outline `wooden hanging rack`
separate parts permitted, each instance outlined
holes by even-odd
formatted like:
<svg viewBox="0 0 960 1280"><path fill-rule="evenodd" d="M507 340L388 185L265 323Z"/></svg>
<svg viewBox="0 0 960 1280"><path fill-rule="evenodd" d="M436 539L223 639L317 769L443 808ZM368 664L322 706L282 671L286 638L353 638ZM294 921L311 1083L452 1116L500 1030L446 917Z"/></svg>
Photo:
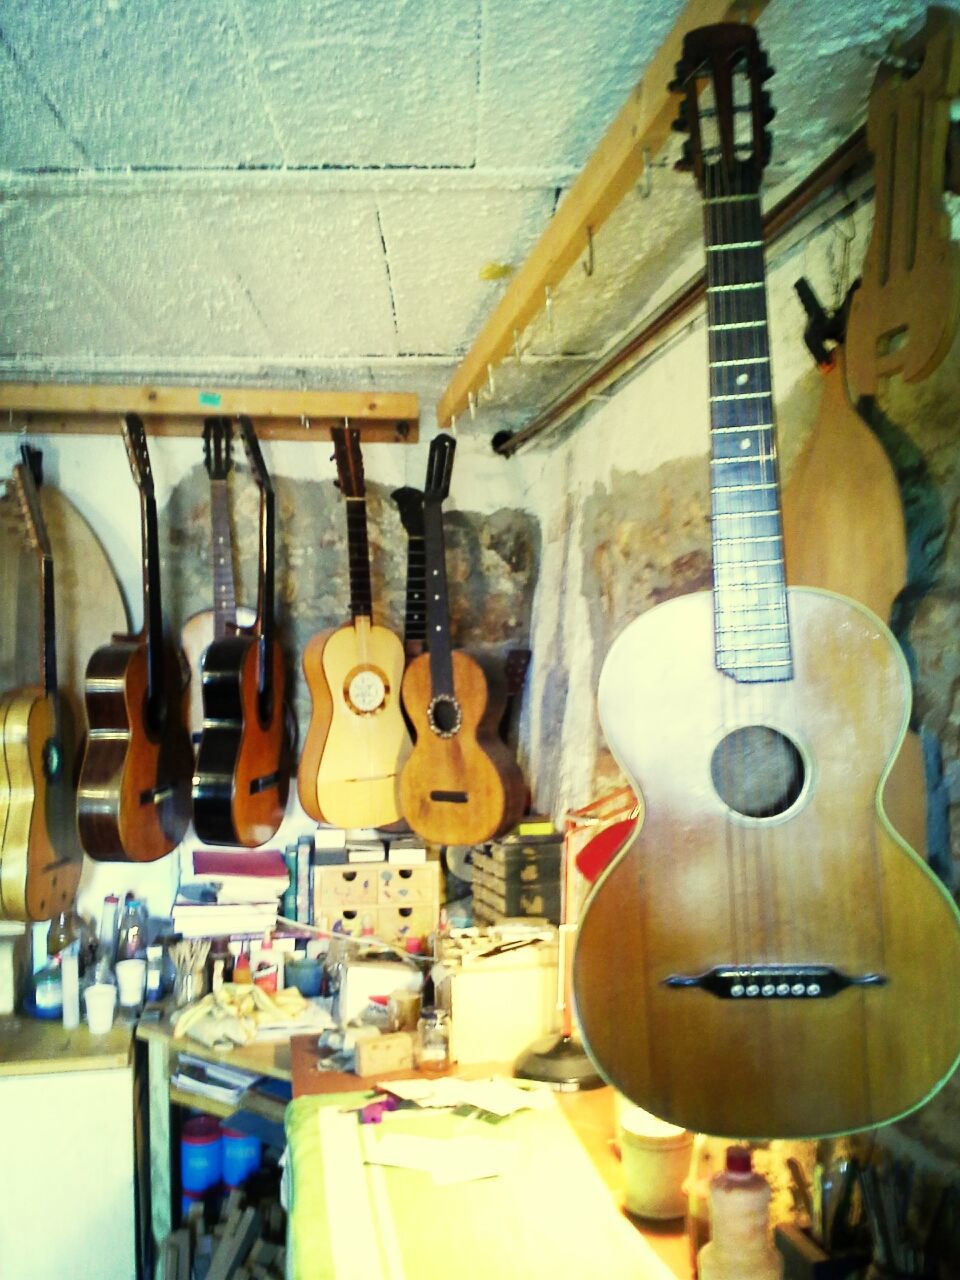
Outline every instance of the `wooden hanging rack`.
<svg viewBox="0 0 960 1280"><path fill-rule="evenodd" d="M516 349L525 330L575 262L586 252L589 262L594 235L621 201L634 187L668 137L676 114L677 96L668 89L687 32L700 26L743 18L753 23L765 7L766 0L689 0L628 99L607 130L526 260L514 275L500 301L454 373L437 406L437 424L447 428L459 414L477 404L480 388L488 385L493 368Z"/></svg>
<svg viewBox="0 0 960 1280"><path fill-rule="evenodd" d="M143 417L148 435L174 437L197 436L204 418L214 415L234 416L243 412L253 420L261 439L293 440L330 439L330 427L347 424L358 429L364 442L409 444L419 439L419 398L415 393L340 392L173 386L0 382L0 432L19 432L25 429L46 434L112 434L117 431L116 416L134 411Z"/></svg>

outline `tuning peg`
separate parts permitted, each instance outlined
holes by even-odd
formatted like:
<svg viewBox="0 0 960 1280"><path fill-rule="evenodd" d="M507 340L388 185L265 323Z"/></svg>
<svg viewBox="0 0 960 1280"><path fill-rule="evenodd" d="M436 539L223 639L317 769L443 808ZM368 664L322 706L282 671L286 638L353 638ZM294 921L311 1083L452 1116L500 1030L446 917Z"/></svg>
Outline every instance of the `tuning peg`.
<svg viewBox="0 0 960 1280"><path fill-rule="evenodd" d="M673 121L671 127L673 131L677 132L684 133L689 131L689 108L687 99L685 97L681 103L676 117Z"/></svg>
<svg viewBox="0 0 960 1280"><path fill-rule="evenodd" d="M771 102L770 94L764 90L761 96L761 110L763 123L766 124L772 121L776 115L776 111Z"/></svg>
<svg viewBox="0 0 960 1280"><path fill-rule="evenodd" d="M684 91L690 71L690 67L686 60L681 58L675 65L675 78L668 85L668 91L677 93Z"/></svg>
<svg viewBox="0 0 960 1280"><path fill-rule="evenodd" d="M766 52L761 53L759 69L760 73L760 82L766 82L775 74L775 70L770 63Z"/></svg>
<svg viewBox="0 0 960 1280"><path fill-rule="evenodd" d="M688 141L683 144L680 157L674 164L675 171L680 172L690 172L693 168L692 144Z"/></svg>
<svg viewBox="0 0 960 1280"><path fill-rule="evenodd" d="M764 165L768 164L770 159L772 146L771 133L765 129L763 136L762 152Z"/></svg>

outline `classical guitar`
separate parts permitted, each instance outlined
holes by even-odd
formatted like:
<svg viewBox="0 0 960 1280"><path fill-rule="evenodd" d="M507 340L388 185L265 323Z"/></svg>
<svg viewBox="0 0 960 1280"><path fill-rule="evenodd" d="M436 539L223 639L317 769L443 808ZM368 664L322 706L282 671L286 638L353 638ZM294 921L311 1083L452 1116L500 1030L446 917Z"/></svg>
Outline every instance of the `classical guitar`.
<svg viewBox="0 0 960 1280"><path fill-rule="evenodd" d="M383 826L398 821L397 775L411 744L399 701L404 662L403 646L398 636L373 620L364 474L358 431L339 427L332 430L340 486L346 505L352 621L309 642L303 662L312 698L311 722L298 774L300 801L310 815L339 827Z"/></svg>
<svg viewBox="0 0 960 1280"><path fill-rule="evenodd" d="M87 853L98 861L152 862L179 845L189 821L189 791L192 754L184 717L184 676L178 651L165 635L162 608L156 503L145 432L141 418L128 413L121 423L131 469L140 493L142 544L143 626L138 634L116 635L92 654L85 673L85 703L89 730L78 787L77 812L80 840Z"/></svg>
<svg viewBox="0 0 960 1280"><path fill-rule="evenodd" d="M61 700L57 682L55 616L54 562L37 492L33 467L41 465L41 455L24 447L24 461L14 467L12 491L19 508L29 547L36 555L39 567L41 616L39 684L6 692L0 699L0 917L15 920L46 920L67 909L75 897L82 866L82 854L76 841L72 746L68 708Z"/></svg>
<svg viewBox="0 0 960 1280"><path fill-rule="evenodd" d="M400 777L401 810L410 827L427 841L445 845L477 845L510 829L523 813L525 786L516 762L497 734L503 704L491 696L485 672L476 660L463 651L451 649L442 514L442 503L447 496L455 449L455 439L442 433L431 444L424 495L428 652L418 657L407 667L402 686L403 703L415 730L416 743Z"/></svg>
<svg viewBox="0 0 960 1280"><path fill-rule="evenodd" d="M275 632L274 543L274 493L251 419L240 415L238 423L252 473L260 493L260 538L257 611L254 625L211 641L202 658L203 724L192 785L194 827L199 838L206 843L257 847L272 837L283 819L289 789L290 757L284 702L285 677L282 653Z"/></svg>
<svg viewBox="0 0 960 1280"><path fill-rule="evenodd" d="M921 1105L953 1072L960 1049L960 1005L946 997L960 982L960 917L947 891L893 829L882 807L882 785L907 727L911 687L904 657L884 624L863 606L827 592L785 584L768 340L759 181L768 152L767 64L751 27L719 24L687 35L677 76L690 137L683 150L702 186L706 248L714 589L661 603L628 625L614 643L602 667L597 703L607 741L644 803L638 834L601 877L585 905L575 958L574 992L585 1043L606 1078L641 1107L685 1127L719 1136L790 1136L841 1133L885 1123Z"/></svg>
<svg viewBox="0 0 960 1280"><path fill-rule="evenodd" d="M426 584L424 538L423 501L423 492L410 486L404 486L392 492L391 497L397 505L403 527L407 535L407 568L405 602L404 651L408 661L426 652Z"/></svg>
<svg viewBox="0 0 960 1280"><path fill-rule="evenodd" d="M211 561L213 568L213 608L199 611L188 618L181 629L181 647L191 672L189 714L189 725L194 745L198 744L203 725L202 672L202 655L211 642L235 633L238 626L249 627L257 620L255 610L243 606L237 607L234 581L231 527L228 498L228 475L232 467L232 426L229 418L214 417L205 419L203 433L204 463L209 479L211 518Z"/></svg>

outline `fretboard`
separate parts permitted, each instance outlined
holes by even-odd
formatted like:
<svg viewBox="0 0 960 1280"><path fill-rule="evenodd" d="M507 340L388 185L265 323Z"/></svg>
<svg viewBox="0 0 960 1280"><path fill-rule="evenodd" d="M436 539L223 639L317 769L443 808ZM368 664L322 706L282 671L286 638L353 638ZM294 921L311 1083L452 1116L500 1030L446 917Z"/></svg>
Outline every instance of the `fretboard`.
<svg viewBox="0 0 960 1280"><path fill-rule="evenodd" d="M408 542L405 619L404 635L405 645L421 644L426 641L427 631L425 587L426 582L425 541L423 535L410 535Z"/></svg>
<svg viewBox="0 0 960 1280"><path fill-rule="evenodd" d="M154 497L141 492L141 512L143 559L144 626L146 635L147 663L147 697L148 717L156 722L164 713L163 662L163 620L160 583L159 544L156 505Z"/></svg>
<svg viewBox="0 0 960 1280"><path fill-rule="evenodd" d="M711 490L714 585L715 661L717 669L742 682L784 681L793 677L784 565L768 333L760 200L755 179L747 169L735 184L711 185L709 169L704 206L711 427Z"/></svg>
<svg viewBox="0 0 960 1280"><path fill-rule="evenodd" d="M432 696L454 697L444 539L441 502L427 499L424 504L427 642L431 676Z"/></svg>
<svg viewBox="0 0 960 1280"><path fill-rule="evenodd" d="M351 597L351 613L353 618L372 616L372 596L366 510L365 498L360 497L347 497L347 519L349 570Z"/></svg>
<svg viewBox="0 0 960 1280"><path fill-rule="evenodd" d="M44 690L48 695L57 692L58 681L56 655L54 564L51 555L44 555L41 560L42 620L41 678Z"/></svg>
<svg viewBox="0 0 960 1280"><path fill-rule="evenodd" d="M214 638L224 638L236 622L236 607L227 483L225 479L210 480L211 507L212 557L214 589Z"/></svg>

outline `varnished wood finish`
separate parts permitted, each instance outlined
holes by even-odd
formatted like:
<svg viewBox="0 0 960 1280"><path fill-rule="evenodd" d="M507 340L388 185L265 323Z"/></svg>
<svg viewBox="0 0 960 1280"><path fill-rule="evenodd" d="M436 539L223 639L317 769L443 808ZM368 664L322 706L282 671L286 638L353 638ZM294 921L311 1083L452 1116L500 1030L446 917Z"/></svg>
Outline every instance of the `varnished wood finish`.
<svg viewBox="0 0 960 1280"><path fill-rule="evenodd" d="M301 805L307 814L318 822L327 821L320 809L317 796L317 776L333 713L333 702L323 669L323 651L327 641L334 633L335 629L328 629L311 637L304 649L302 660L304 678L311 697L311 714L301 753L297 776L298 794Z"/></svg>
<svg viewBox="0 0 960 1280"><path fill-rule="evenodd" d="M193 781L194 824L198 837L206 843L225 843L251 847L263 844L276 832L283 817L289 789L289 764L283 701L284 675L282 654L278 645L272 646L272 694L269 717L260 717L258 686L258 638L246 636L215 641L207 649L203 663L205 721Z"/></svg>
<svg viewBox="0 0 960 1280"><path fill-rule="evenodd" d="M202 676L202 656L216 637L214 609L206 609L190 616L182 626L180 643L186 664L191 672L191 678L189 684L188 725L193 741L197 742L203 727ZM256 615L253 609L242 606L237 609L236 621L239 628L249 628L255 621Z"/></svg>
<svg viewBox="0 0 960 1280"><path fill-rule="evenodd" d="M889 620L894 601L907 582L906 531L901 494L891 462L876 436L850 404L847 393L844 349L836 348L834 369L824 372L820 405L815 425L784 487L782 510L787 581L792 585L819 587L861 602L884 621ZM893 826L913 849L922 854L926 851L926 784L922 748L918 734L908 731L885 784L884 805Z"/></svg>
<svg viewBox="0 0 960 1280"><path fill-rule="evenodd" d="M829 594L792 587L789 594L795 674L789 682L747 686L721 676L713 666L712 596L706 592L664 603L631 623L613 645L601 673L598 703L605 734L625 772L643 792L642 830L595 887L585 908L575 956L574 993L584 1039L611 1083L655 1113L688 1127L731 1136L821 1135L882 1124L921 1104L954 1070L960 1045L960 1006L950 996L960 983L960 918L944 887L891 829L879 798L886 770L903 737L909 709L909 679L901 652L883 624L862 607ZM709 763L718 740L736 726L760 722L778 729L797 742L806 764L806 787L793 808L778 819L747 820L731 814L714 791ZM828 999L722 1000L698 990L676 990L661 985L671 973L697 974L714 966L763 962L831 964L850 974L883 973L887 986L848 990Z"/></svg>
<svg viewBox="0 0 960 1280"><path fill-rule="evenodd" d="M427 711L433 696L429 654L420 656L409 665L403 679L403 702L414 727L416 742L400 778L400 808L410 827L428 841L440 844L473 845L495 837L512 828L522 815L526 789L517 762L496 734L504 703L490 696L486 674L472 657L459 649L451 652L453 692L463 716L460 731L445 739L430 727ZM432 798L436 792L464 793L467 802L451 803Z"/></svg>
<svg viewBox="0 0 960 1280"><path fill-rule="evenodd" d="M167 641L162 648L163 682L169 698L160 730L152 728L145 712L147 697L147 648L140 636L118 636L92 654L86 672L87 743L79 780L77 817L81 843L88 854L97 861L150 862L168 854L183 839L190 817L189 789L192 761L190 741L184 722L183 674L178 654Z"/></svg>
<svg viewBox="0 0 960 1280"><path fill-rule="evenodd" d="M404 651L399 637L386 628L372 623L368 617L358 616L351 624L337 629L326 641L322 651L323 682L331 702L330 721L316 778L317 807L327 822L340 827L381 826L397 821L400 816L396 781L411 746L401 709L400 690L404 667ZM360 672L371 672L383 683L385 694L382 705L374 712L364 714L353 707L347 693L350 680ZM321 694L320 719L325 713Z"/></svg>
<svg viewBox="0 0 960 1280"><path fill-rule="evenodd" d="M71 783L72 743L66 742L55 694L46 694L40 686L13 691L0 699L0 917L15 920L48 920L70 907L75 897L83 865L73 820L74 792Z"/></svg>

